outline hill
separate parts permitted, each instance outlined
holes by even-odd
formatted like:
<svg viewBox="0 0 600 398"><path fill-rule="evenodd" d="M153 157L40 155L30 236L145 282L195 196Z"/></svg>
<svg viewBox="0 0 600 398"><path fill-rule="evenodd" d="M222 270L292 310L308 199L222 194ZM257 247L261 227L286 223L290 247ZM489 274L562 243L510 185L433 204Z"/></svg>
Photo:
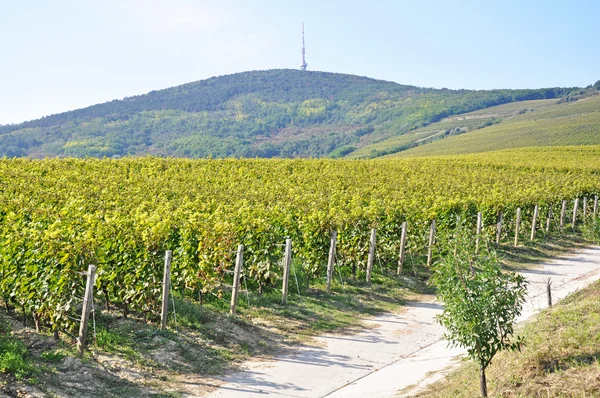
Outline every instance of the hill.
<svg viewBox="0 0 600 398"><path fill-rule="evenodd" d="M56 156L93 157L154 154L159 156L214 157L240 156L247 157L293 157L322 156L340 157L369 144L397 136L454 115L516 101L559 98L572 92L573 88L553 88L533 90L502 90L478 91L419 88L357 76L320 72L305 72L294 70L271 70L248 72L213 78L59 114L19 124L0 126L0 156L26 156L33 157Z"/></svg>
<svg viewBox="0 0 600 398"><path fill-rule="evenodd" d="M514 148L547 146L588 145L600 144L600 95L596 94L574 101L533 101L510 104L513 109L522 109L510 117L499 118L498 122L476 130L434 141L402 151L390 156L397 157L428 156L448 155L474 153ZM462 125L469 120L461 118L451 118L447 123L457 125ZM443 122L432 124L429 128L433 130L440 130L443 126ZM465 115L477 116L485 114L482 112L476 112ZM380 149L380 154L386 154Z"/></svg>

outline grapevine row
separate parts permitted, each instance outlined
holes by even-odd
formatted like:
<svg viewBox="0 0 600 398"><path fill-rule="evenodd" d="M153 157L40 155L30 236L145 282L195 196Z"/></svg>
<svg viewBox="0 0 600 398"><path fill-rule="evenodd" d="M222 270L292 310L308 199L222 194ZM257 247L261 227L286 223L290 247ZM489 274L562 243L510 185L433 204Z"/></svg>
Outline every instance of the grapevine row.
<svg viewBox="0 0 600 398"><path fill-rule="evenodd" d="M223 160L143 159L128 158L119 160L65 159L40 160L0 159L0 296L6 305L21 308L55 329L73 328L69 315L83 293L84 281L80 274L90 263L97 266L96 288L106 303L120 306L124 312L135 311L147 314L159 314L164 251L173 250L172 287L185 296L196 297L230 282L237 244L245 245L244 261L250 289L271 285L278 274L277 262L283 257L281 244L288 238L294 242L294 258L311 278L321 278L325 275L331 232L337 231L338 268L345 274L365 272L370 228L377 228L377 255L384 267L396 268L402 223L409 223L408 242L410 253L424 253L431 220L436 219L439 239L456 229L456 215L460 215L466 227L473 228L478 211L484 212L484 225L493 225L500 210L509 221L519 206L528 215L537 203L545 209L566 199L595 195L600 189L598 169L588 168L575 170L533 166L510 167L492 160L452 158L438 159L368 161L227 159Z"/></svg>

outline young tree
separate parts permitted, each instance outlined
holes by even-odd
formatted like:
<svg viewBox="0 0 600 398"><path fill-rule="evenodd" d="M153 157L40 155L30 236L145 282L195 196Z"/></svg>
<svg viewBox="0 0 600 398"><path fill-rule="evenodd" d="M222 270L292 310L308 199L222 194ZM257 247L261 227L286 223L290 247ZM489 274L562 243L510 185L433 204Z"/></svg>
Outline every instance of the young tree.
<svg viewBox="0 0 600 398"><path fill-rule="evenodd" d="M435 265L432 281L437 290L437 295L444 305L444 312L436 319L446 330L445 337L452 346L466 347L469 357L479 364L481 396L487 397L486 369L497 352L504 350L519 350L522 344L522 337L512 339L516 318L520 315L526 292L526 282L523 276L515 273L503 271L496 253L488 249L487 253L476 255L472 238L458 237L456 254L446 256Z"/></svg>

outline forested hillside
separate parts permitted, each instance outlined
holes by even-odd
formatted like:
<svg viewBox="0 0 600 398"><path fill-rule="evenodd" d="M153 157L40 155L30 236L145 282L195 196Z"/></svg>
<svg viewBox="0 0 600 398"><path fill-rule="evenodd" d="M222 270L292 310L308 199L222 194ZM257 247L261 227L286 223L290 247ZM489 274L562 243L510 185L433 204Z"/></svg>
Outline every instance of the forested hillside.
<svg viewBox="0 0 600 398"><path fill-rule="evenodd" d="M152 154L161 156L212 157L240 156L247 157L294 157L323 156L340 157L368 144L399 135L450 116L515 101L556 98L568 95L573 88L553 88L533 90L506 90L476 91L421 88L350 75L292 70L271 70L248 72L213 78L85 108L15 125L0 126L0 156L23 156L38 157L53 156L96 157Z"/></svg>

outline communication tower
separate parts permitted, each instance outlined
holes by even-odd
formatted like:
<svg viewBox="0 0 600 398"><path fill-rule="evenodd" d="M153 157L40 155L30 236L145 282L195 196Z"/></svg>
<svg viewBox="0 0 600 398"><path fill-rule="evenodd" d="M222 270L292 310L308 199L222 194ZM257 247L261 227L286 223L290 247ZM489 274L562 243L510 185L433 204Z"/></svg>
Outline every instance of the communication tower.
<svg viewBox="0 0 600 398"><path fill-rule="evenodd" d="M307 64L305 58L305 47L304 28L304 23L302 23L302 59L301 70L305 71L306 70L308 65Z"/></svg>

